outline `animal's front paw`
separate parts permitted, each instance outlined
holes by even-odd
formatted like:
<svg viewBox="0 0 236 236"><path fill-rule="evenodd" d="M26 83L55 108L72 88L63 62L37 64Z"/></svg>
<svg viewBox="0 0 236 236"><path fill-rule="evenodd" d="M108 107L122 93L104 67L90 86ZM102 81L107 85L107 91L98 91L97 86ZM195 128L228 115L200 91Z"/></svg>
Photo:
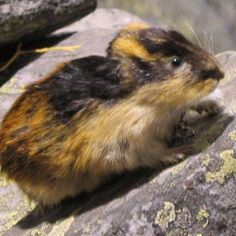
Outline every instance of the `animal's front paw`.
<svg viewBox="0 0 236 236"><path fill-rule="evenodd" d="M191 107L191 109L195 110L196 111L200 114L203 115L201 114L205 113L209 116L215 115L221 113L222 111L222 107L219 106L215 101L211 100L204 100L206 101L201 101L201 102Z"/></svg>
<svg viewBox="0 0 236 236"><path fill-rule="evenodd" d="M187 124L187 122L182 118L180 123L179 124L175 126L174 131L172 142L172 146L179 146L185 144L183 143L188 143L195 135L195 130Z"/></svg>
<svg viewBox="0 0 236 236"><path fill-rule="evenodd" d="M186 144L176 147L171 148L171 152L175 155L177 159L181 160L185 159L185 158L193 153L193 148L191 144Z"/></svg>
<svg viewBox="0 0 236 236"><path fill-rule="evenodd" d="M181 154L176 154L176 157L178 161L182 161L187 158L187 155L183 153L179 153Z"/></svg>

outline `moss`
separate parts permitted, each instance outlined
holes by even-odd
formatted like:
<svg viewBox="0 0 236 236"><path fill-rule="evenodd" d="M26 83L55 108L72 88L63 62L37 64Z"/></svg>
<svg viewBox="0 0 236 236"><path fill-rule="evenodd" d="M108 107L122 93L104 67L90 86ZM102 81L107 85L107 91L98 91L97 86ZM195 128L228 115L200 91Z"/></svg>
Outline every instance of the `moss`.
<svg viewBox="0 0 236 236"><path fill-rule="evenodd" d="M209 218L209 214L206 210L206 209L205 205L204 208L201 208L198 213L196 217L197 221L200 222L205 220L205 222L203 226L203 228L207 227L208 223L209 223L209 219L207 218Z"/></svg>
<svg viewBox="0 0 236 236"><path fill-rule="evenodd" d="M232 141L236 141L236 130L235 130L231 132L230 132L228 136Z"/></svg>
<svg viewBox="0 0 236 236"><path fill-rule="evenodd" d="M223 160L223 164L218 171L212 172L207 172L205 176L205 180L207 183L211 183L215 181L217 181L221 184L223 184L225 180L226 179L230 177L231 175L236 173L236 159L234 158L233 157L234 151L232 150L226 150L222 152L221 151L220 156L221 160Z"/></svg>
<svg viewBox="0 0 236 236"><path fill-rule="evenodd" d="M157 212L154 224L157 225L158 225L164 230L168 228L168 224L172 222L176 219L175 208L174 204L171 202L168 201L164 202L164 208L160 210Z"/></svg>

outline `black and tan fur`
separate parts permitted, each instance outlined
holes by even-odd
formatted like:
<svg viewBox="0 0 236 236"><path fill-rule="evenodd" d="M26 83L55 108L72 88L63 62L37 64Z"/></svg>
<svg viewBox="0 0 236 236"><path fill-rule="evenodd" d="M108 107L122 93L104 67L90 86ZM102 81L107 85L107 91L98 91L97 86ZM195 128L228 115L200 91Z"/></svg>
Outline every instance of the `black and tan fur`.
<svg viewBox="0 0 236 236"><path fill-rule="evenodd" d="M71 61L60 66L52 73L44 79L29 86L26 91L15 103L2 122L0 133L0 163L2 171L11 179L16 181L26 194L45 205L51 205L57 203L66 197L74 195L84 191L90 191L96 188L111 174L133 169L143 166L156 166L161 162L175 162L177 151L168 147L172 134L173 127L179 120L180 116L188 107L197 102L214 90L223 75L219 64L214 56L194 45L177 32L138 24L134 24L125 27L110 44L107 57L93 56ZM177 66L172 62L177 58Z"/></svg>

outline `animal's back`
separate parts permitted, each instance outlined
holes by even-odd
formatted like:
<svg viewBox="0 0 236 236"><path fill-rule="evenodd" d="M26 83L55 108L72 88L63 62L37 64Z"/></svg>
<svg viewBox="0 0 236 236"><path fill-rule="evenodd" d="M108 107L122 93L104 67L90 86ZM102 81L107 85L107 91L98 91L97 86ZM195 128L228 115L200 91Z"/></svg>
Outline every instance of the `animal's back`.
<svg viewBox="0 0 236 236"><path fill-rule="evenodd" d="M47 188L63 188L63 180L65 183L63 194L69 195L73 195L76 188L74 187L73 180L81 187L77 189L83 189L83 183L78 183L77 179L84 179L80 176L87 174L77 169L82 169L86 171L84 167L89 160L89 155L86 145L88 133L85 127L89 127L89 121L96 113L97 108L103 101L98 97L97 99L91 98L91 93L96 92L92 86L93 78L88 78L93 72L93 70L85 72L84 64L86 64L86 59L79 59L67 65L62 65L63 70L53 72L49 77L28 87L26 92L17 100L2 122L0 133L0 159L1 171L6 174L10 179L14 179L32 198L41 199L47 193L51 191ZM94 70L104 61L102 57L98 57L94 63ZM48 196L47 200L51 198L55 201L57 194L61 197L56 189L52 197ZM84 188L90 188L87 182ZM97 83L103 79L97 78ZM68 178L71 182L68 186ZM79 90L75 91L77 85ZM38 191L34 191L37 187Z"/></svg>
<svg viewBox="0 0 236 236"><path fill-rule="evenodd" d="M59 66L54 72L44 79L28 87L26 91L13 106L3 121L1 130L0 153L0 163L2 171L9 177L17 182L20 187L31 197L46 205L55 204L68 196L72 196L82 191L89 191L98 187L110 174L142 167L155 167L161 162L176 162L182 149L169 147L173 129L182 114L192 105L213 91L224 74L216 58L211 54L194 45L176 31L150 27L145 25L131 25L124 28L110 44L107 57L92 56L72 61Z"/></svg>

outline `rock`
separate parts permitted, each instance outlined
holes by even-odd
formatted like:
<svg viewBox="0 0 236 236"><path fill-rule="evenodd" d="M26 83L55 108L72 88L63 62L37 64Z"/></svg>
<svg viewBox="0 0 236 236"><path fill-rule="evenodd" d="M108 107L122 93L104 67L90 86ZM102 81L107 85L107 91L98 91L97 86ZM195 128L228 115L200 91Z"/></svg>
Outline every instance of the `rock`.
<svg viewBox="0 0 236 236"><path fill-rule="evenodd" d="M157 0L148 1L138 0L104 0L102 1L98 1L98 7L113 7L120 8L133 13L153 23L153 24L160 23L166 24L184 32L199 44L199 42L206 48L212 47L210 48L216 53L231 49L236 47L236 30L235 23L236 1L234 0L223 1L217 0L201 0L188 2L190 0L173 0L169 1Z"/></svg>
<svg viewBox="0 0 236 236"><path fill-rule="evenodd" d="M144 22L144 21L140 19L140 18L125 11L117 9L108 9L98 8L94 13L89 15L78 21L67 26L66 28L60 29L54 33L63 33L77 31L86 31L99 28L100 29L118 29L122 27L122 25L125 25L134 22Z"/></svg>
<svg viewBox="0 0 236 236"><path fill-rule="evenodd" d="M196 130L195 147L204 147L204 151L192 156L175 166L157 171L149 170L142 170L115 177L106 185L93 193L79 196L73 199L68 200L53 209L48 209L44 215L35 216L28 212L33 211L34 205L29 205L24 197L13 183L7 183L4 178L0 179L0 204L1 208L0 215L0 234L5 231L5 235L134 235L236 235L236 226L234 221L236 213L236 153L236 103L234 89L236 85L236 52L232 51L223 53L218 56L226 72L226 77L220 85L214 97L224 108L223 112L211 117L206 117L190 124ZM48 52L25 65L16 72L12 65L12 77L0 90L0 114L3 115L10 107L12 103L22 91L23 87L33 81L40 79L59 63L74 58L95 54L104 55L108 43L117 32L117 28L104 29L97 24L95 28L91 28L86 31L80 31L61 41L58 45L70 45L79 44L83 47L75 52ZM107 12L107 19L104 15L104 10L98 10L92 14L97 14L95 19L91 14L90 26L94 24L100 12L107 21L112 18L115 23L114 13ZM122 18L123 11L115 11L117 22ZM131 15L125 15L130 18L124 23L132 22L135 18ZM84 27L79 23L75 23L76 27ZM83 18L83 22L89 23ZM71 31L75 30L72 26Z"/></svg>
<svg viewBox="0 0 236 236"><path fill-rule="evenodd" d="M4 115L27 85L42 78L55 68L55 66L59 63L80 57L84 57L92 54L105 55L105 50L108 44L122 25L142 20L124 11L114 9L110 11L103 9L97 9L95 12L79 21L72 24L57 31L57 36L54 35L53 39L57 44L57 46L81 45L81 48L76 51L72 52L59 51L55 52L49 52L39 56L31 55L26 55L17 59L7 71L0 73L0 82L9 80L0 89L0 122ZM27 214L31 207L25 196L24 197L14 183L8 183L0 174L0 235L8 230ZM60 35L66 33L70 36L62 41ZM52 44L45 39L44 46L46 47ZM98 19L102 18L105 23L98 24ZM42 47L41 43L33 45L37 48ZM36 232L39 230L34 228L31 232ZM113 22L115 25L110 24L105 22ZM71 34L75 32L80 29L76 34ZM15 234L20 234L20 231Z"/></svg>
<svg viewBox="0 0 236 236"><path fill-rule="evenodd" d="M96 0L71 0L67 1L63 0L53 0L49 1L37 0L39 1L31 0L9 0L0 1L0 45L4 45L21 40L27 40L27 41L44 36L52 32L57 29L62 27L86 15L95 9L96 5Z"/></svg>
<svg viewBox="0 0 236 236"><path fill-rule="evenodd" d="M59 63L79 57L84 57L92 54L105 55L105 49L116 33L123 25L134 22L143 22L141 19L124 11L115 9L110 10L104 9L97 9L95 12L74 23L63 28L55 32L53 40L59 44L56 46L81 45L81 49L74 52L70 52L60 51L47 53L39 57L36 61L29 63L28 62L34 59L36 55L27 55L16 61L12 67L0 74L0 86L4 82L10 79L11 80L0 89L1 98L0 96L0 120L21 91L20 90L32 82L38 80L54 69L53 68ZM61 39L61 34L73 35L64 40L60 43L58 43ZM43 46L47 47L52 43L46 41ZM42 44L37 44L33 47L38 48L42 47ZM77 32L76 35L72 33Z"/></svg>

